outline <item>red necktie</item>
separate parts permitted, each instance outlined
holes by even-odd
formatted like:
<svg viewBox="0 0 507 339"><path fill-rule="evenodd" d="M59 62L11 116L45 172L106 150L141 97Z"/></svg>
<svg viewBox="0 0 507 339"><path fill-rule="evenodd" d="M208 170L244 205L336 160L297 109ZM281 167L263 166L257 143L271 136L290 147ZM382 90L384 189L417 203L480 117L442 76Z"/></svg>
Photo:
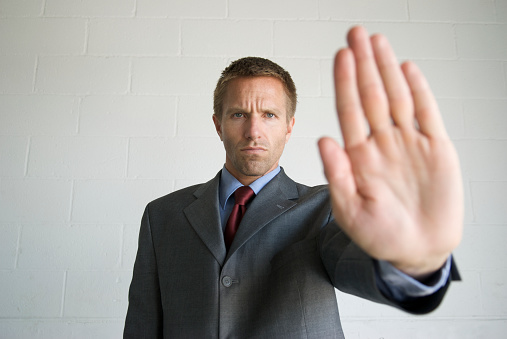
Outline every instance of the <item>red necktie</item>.
<svg viewBox="0 0 507 339"><path fill-rule="evenodd" d="M224 236L226 247L228 251L233 240L242 218L246 211L246 204L253 198L255 194L253 190L248 186L242 186L237 189L234 193L235 203L232 210L226 225Z"/></svg>

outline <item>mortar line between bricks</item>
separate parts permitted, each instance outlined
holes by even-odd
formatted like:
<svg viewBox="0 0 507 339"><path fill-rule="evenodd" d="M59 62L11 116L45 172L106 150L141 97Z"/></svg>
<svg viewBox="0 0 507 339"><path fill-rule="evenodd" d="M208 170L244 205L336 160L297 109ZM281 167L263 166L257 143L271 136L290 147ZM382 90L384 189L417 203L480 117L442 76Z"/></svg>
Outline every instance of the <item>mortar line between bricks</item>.
<svg viewBox="0 0 507 339"><path fill-rule="evenodd" d="M32 95L37 93L36 91L37 73L38 73L39 59L40 56L38 54L35 58L34 70L33 74L32 83Z"/></svg>
<svg viewBox="0 0 507 339"><path fill-rule="evenodd" d="M74 191L75 179L72 179L71 181L70 198L70 203L68 215L68 221L70 225L72 222L72 212L74 201Z"/></svg>
<svg viewBox="0 0 507 339"><path fill-rule="evenodd" d="M131 137L127 137L126 154L126 158L125 169L124 178L127 179L128 179L128 175L129 159L129 153L130 147Z"/></svg>
<svg viewBox="0 0 507 339"><path fill-rule="evenodd" d="M452 22L451 27L451 28L453 36L453 42L454 42L453 46L456 57L456 61L460 61L461 60L458 47L458 40L456 28L456 24Z"/></svg>
<svg viewBox="0 0 507 339"><path fill-rule="evenodd" d="M77 99L77 113L76 132L76 136L78 136L80 135L81 123L81 110L83 98L83 96L79 96L75 99Z"/></svg>
<svg viewBox="0 0 507 339"><path fill-rule="evenodd" d="M24 164L24 178L26 178L28 173L28 164L30 152L31 148L32 136L28 136L28 142L26 148Z"/></svg>
<svg viewBox="0 0 507 339"><path fill-rule="evenodd" d="M132 95L132 78L133 62L133 58L132 55L129 59L128 72L128 82L127 95Z"/></svg>
<svg viewBox="0 0 507 339"><path fill-rule="evenodd" d="M178 25L178 47L177 56L179 57L183 56L183 40L182 36L183 24L183 20L180 19Z"/></svg>
<svg viewBox="0 0 507 339"><path fill-rule="evenodd" d="M41 16L44 17L46 13L46 4L47 0L43 0L42 3L42 12Z"/></svg>
<svg viewBox="0 0 507 339"><path fill-rule="evenodd" d="M22 232L22 225L19 225L17 242L16 246L16 250L14 264L14 269L16 269L17 271L18 266L19 256L21 240Z"/></svg>
<svg viewBox="0 0 507 339"><path fill-rule="evenodd" d="M82 55L87 55L88 51L89 43L89 36L90 20L88 17L85 21L85 30L84 43Z"/></svg>
<svg viewBox="0 0 507 339"><path fill-rule="evenodd" d="M123 253L125 238L125 223L122 223L122 228L120 236L120 240L119 259L119 268L121 269L123 266Z"/></svg>
<svg viewBox="0 0 507 339"><path fill-rule="evenodd" d="M60 317L63 318L64 318L64 314L65 296L67 280L67 270L65 270L64 273L63 281L62 294L61 300Z"/></svg>
<svg viewBox="0 0 507 339"><path fill-rule="evenodd" d="M138 18L137 13L138 5L138 1L136 0L134 0L133 18Z"/></svg>

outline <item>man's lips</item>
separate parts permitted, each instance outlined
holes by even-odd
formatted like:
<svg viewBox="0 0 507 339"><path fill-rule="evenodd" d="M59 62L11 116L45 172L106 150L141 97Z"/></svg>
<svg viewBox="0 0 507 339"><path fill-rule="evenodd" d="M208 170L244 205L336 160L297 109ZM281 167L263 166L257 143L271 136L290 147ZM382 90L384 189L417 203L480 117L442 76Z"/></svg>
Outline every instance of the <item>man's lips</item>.
<svg viewBox="0 0 507 339"><path fill-rule="evenodd" d="M257 146L247 146L249 147L244 147L239 150L242 152L249 153L253 154L260 153L267 151L267 149L263 147Z"/></svg>

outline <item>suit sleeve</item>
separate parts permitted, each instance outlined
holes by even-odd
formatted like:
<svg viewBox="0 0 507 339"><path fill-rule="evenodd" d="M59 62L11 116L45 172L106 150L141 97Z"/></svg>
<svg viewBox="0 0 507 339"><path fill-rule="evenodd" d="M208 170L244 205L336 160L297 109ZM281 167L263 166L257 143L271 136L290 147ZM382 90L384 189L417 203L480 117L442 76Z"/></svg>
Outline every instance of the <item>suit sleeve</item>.
<svg viewBox="0 0 507 339"><path fill-rule="evenodd" d="M378 287L375 266L375 260L369 256L354 243L347 236L333 220L322 229L320 236L320 248L322 261L331 280L334 286L341 291L347 293L376 302L393 306L410 313L417 314L423 314L431 312L439 306L450 284L451 280L460 280L459 274L456 268L454 261L451 262L451 273L444 286L431 295L413 298L409 298L403 302L397 301L382 293Z"/></svg>
<svg viewBox="0 0 507 339"><path fill-rule="evenodd" d="M162 338L162 311L160 291L156 259L156 254L154 250L149 213L149 206L147 206L143 215L140 229L139 238L138 250L133 272L133 276L129 292L129 304L125 322L124 333L123 338Z"/></svg>

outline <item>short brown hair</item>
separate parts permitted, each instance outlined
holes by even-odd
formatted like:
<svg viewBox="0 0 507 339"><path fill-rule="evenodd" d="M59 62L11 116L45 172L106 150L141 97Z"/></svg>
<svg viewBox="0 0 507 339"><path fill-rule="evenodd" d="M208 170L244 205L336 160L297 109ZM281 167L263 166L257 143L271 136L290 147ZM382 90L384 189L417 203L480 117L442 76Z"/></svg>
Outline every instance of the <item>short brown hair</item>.
<svg viewBox="0 0 507 339"><path fill-rule="evenodd" d="M213 102L214 115L221 119L222 115L223 102L228 84L233 79L241 77L250 77L267 76L276 78L280 80L284 86L288 101L287 114L287 121L293 117L296 110L297 98L296 87L289 73L279 65L267 59L258 57L245 57L232 62L229 66L224 69L217 83L214 93L214 104Z"/></svg>

